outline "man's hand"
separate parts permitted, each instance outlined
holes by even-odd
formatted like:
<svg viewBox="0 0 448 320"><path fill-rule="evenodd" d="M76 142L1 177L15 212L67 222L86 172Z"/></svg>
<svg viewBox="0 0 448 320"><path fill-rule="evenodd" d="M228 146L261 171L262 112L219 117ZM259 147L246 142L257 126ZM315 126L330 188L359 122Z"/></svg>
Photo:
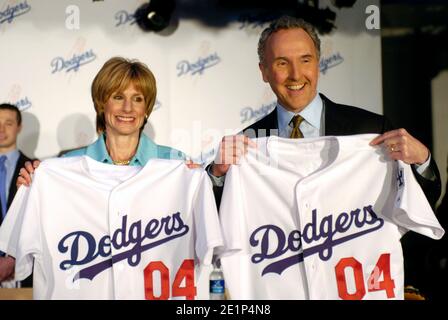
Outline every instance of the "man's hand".
<svg viewBox="0 0 448 320"><path fill-rule="evenodd" d="M400 160L408 164L423 164L428 160L430 153L427 147L418 140L408 133L405 129L401 128L396 130L389 131L377 137L370 142L370 145L377 145L384 143L388 151L391 158L395 160Z"/></svg>
<svg viewBox="0 0 448 320"><path fill-rule="evenodd" d="M18 179L17 177L16 185L18 189L21 185L31 186L30 185L32 180L31 178L31 174L35 172L33 171L40 165L40 161L38 160L34 160L32 164L30 161L26 161L23 167L20 169Z"/></svg>
<svg viewBox="0 0 448 320"><path fill-rule="evenodd" d="M8 256L6 257L0 257L0 282L10 280L12 280L14 276L15 260L13 257Z"/></svg>
<svg viewBox="0 0 448 320"><path fill-rule="evenodd" d="M235 135L231 136L225 136L222 140L219 147L218 153L214 162L212 165L211 172L214 176L219 177L224 176L227 172L232 164L239 164L240 158L247 153L248 147L256 147L256 143L250 140L247 136L241 135Z"/></svg>

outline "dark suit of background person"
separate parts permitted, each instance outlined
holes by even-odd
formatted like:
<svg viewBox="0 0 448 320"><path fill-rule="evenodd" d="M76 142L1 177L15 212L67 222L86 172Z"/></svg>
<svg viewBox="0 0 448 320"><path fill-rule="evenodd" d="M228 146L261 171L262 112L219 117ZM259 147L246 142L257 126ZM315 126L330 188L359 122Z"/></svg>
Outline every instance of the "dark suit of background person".
<svg viewBox="0 0 448 320"><path fill-rule="evenodd" d="M20 112L16 106L8 104L0 104L0 156L17 152L15 156L19 155L15 164L9 162L6 168L7 172L13 170L12 175L10 175L11 179L6 187L9 190L7 200L6 208L9 208L17 191L16 183L16 179L19 173L19 171L24 165L25 161L31 161L31 159L24 155L21 151L17 150L16 145L17 137L21 128L21 116ZM18 284L22 287L32 287L32 278L31 276ZM0 213L0 226L2 222L2 216Z"/></svg>
<svg viewBox="0 0 448 320"><path fill-rule="evenodd" d="M288 137L288 130L296 131L292 127L292 120L299 115L306 114L305 121L300 124L311 124L313 132L310 136L350 135L368 133L379 133L378 137L371 141L372 145L384 144L390 158L411 164L415 176L433 209L441 193L440 175L436 164L427 147L403 129L395 130L385 117L359 108L334 103L323 95L318 95L317 88L319 76L320 40L313 26L301 19L285 16L274 21L262 32L258 45L259 66L264 82L268 83L277 98L277 107L268 115L243 130L244 134L252 138L273 135ZM239 159L253 143L243 135L223 137L215 160L207 169L213 183L217 203L219 208L226 173L231 165L238 163ZM278 128L277 111L282 115L282 128ZM405 276L407 279L406 256L405 252ZM317 134L317 122L320 126ZM307 115L314 125L307 120Z"/></svg>
<svg viewBox="0 0 448 320"><path fill-rule="evenodd" d="M29 158L19 150L19 157L16 164L13 175L12 176L13 178L10 184L9 189L9 193L7 201L7 208L9 209L10 206L12 202L17 191L16 180L16 178L19 174L20 168L24 167L24 163L27 161L31 161L33 160ZM0 226L2 221L0 216Z"/></svg>

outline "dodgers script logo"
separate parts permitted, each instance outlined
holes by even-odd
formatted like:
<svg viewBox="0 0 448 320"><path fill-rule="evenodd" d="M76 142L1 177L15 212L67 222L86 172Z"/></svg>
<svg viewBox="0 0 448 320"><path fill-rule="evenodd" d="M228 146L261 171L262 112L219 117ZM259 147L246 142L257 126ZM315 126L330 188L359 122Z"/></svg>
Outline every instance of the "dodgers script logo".
<svg viewBox="0 0 448 320"><path fill-rule="evenodd" d="M64 70L67 72L73 71L76 72L79 70L79 67L91 62L95 60L97 56L92 49L78 55L75 53L71 59L66 60L62 57L56 57L51 61L52 73L60 72Z"/></svg>
<svg viewBox="0 0 448 320"><path fill-rule="evenodd" d="M250 260L254 263L259 263L265 260L281 257L283 258L266 266L262 272L262 276L268 273L275 273L280 275L283 271L290 267L303 261L305 258L314 254L319 254L319 258L323 261L329 260L332 256L334 247L380 229L384 224L384 220L378 217L370 204L360 209L351 210L350 214L343 212L336 216L330 215L323 217L319 225L317 221L317 209L312 210L312 218L311 222L305 225L302 232L298 230L294 230L288 235L279 227L275 225L265 225L258 228L254 231L250 237L250 245L255 248L259 248L259 253L253 254ZM298 253L302 248L302 241L310 246ZM355 229L358 231L344 236L346 232ZM320 240L324 240L322 243L312 246L312 244ZM272 239L276 239L276 244L272 245Z"/></svg>
<svg viewBox="0 0 448 320"><path fill-rule="evenodd" d="M178 72L177 76L179 77L184 75L191 74L191 75L198 74L203 75L204 70L214 66L221 62L221 59L216 52L204 58L198 58L197 62L191 63L187 60L183 60L178 62L177 67Z"/></svg>
<svg viewBox="0 0 448 320"><path fill-rule="evenodd" d="M341 56L339 52L338 52L326 57L322 57L319 64L320 70L321 73L325 75L328 69L332 68L340 64L344 61L343 57Z"/></svg>
<svg viewBox="0 0 448 320"><path fill-rule="evenodd" d="M4 23L5 22L11 23L15 18L19 16L27 13L31 10L31 6L28 4L26 0L25 1L12 6L8 5L5 10L1 11L0 12L0 24Z"/></svg>
<svg viewBox="0 0 448 320"><path fill-rule="evenodd" d="M260 107L256 109L250 107L246 107L241 110L240 113L241 119L241 123L244 123L253 120L255 121L260 119L265 116L269 113L275 108L276 104L276 102L272 102L272 103L266 105L264 104Z"/></svg>
<svg viewBox="0 0 448 320"><path fill-rule="evenodd" d="M163 217L160 220L152 218L144 227L141 220L136 221L127 227L127 215L123 216L121 227L113 232L112 236L106 235L97 241L93 235L86 231L75 231L68 234L61 239L58 245L58 251L62 253L68 253L70 258L61 262L59 266L61 270L66 270L77 265L85 265L101 257L107 259L80 270L75 276L73 281L84 278L91 280L97 275L106 269L111 268L113 264L126 259L130 266L136 266L140 263L142 253L170 241L183 236L189 231L189 227L184 222L181 217L179 212ZM112 256L112 248L118 250L125 248L126 250Z"/></svg>
<svg viewBox="0 0 448 320"><path fill-rule="evenodd" d="M156 99L153 109L153 111L160 109L162 107L162 103L157 99Z"/></svg>
<svg viewBox="0 0 448 320"><path fill-rule="evenodd" d="M15 104L20 111L23 111L31 107L32 105L33 104L29 101L28 97L24 97L23 99L18 100Z"/></svg>
<svg viewBox="0 0 448 320"><path fill-rule="evenodd" d="M136 23L135 15L124 10L119 10L115 15L115 19L117 20L117 24L114 26L117 27L126 24L132 25Z"/></svg>

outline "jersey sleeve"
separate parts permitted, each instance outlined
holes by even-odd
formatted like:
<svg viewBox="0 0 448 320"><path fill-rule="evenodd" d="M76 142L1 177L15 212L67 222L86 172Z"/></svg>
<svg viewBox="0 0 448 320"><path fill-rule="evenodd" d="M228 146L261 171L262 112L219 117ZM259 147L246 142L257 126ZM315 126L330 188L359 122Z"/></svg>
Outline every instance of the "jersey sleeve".
<svg viewBox="0 0 448 320"><path fill-rule="evenodd" d="M397 163L395 175L395 194L393 214L392 218L398 225L407 230L411 230L434 239L440 239L444 234L444 230L438 221L420 186L416 180L410 166L398 160Z"/></svg>
<svg viewBox="0 0 448 320"><path fill-rule="evenodd" d="M26 206L28 199L30 188L25 186L21 186L16 193L14 198L2 224L0 228L0 251L4 252L11 256L15 257L16 255L18 240L20 229L23 223L23 218Z"/></svg>
<svg viewBox="0 0 448 320"><path fill-rule="evenodd" d="M21 193L27 193L27 195L23 195L24 199L18 198L14 198L14 202L18 201L14 206L17 210L17 212L13 212L13 220L16 215L12 236L9 243L11 254L16 259L15 272L15 280L23 280L29 276L32 272L35 257L40 253L41 243L40 231L39 196L39 183L36 175L30 188L21 188Z"/></svg>
<svg viewBox="0 0 448 320"><path fill-rule="evenodd" d="M195 232L195 246L196 256L201 263L207 265L211 264L215 248L222 247L223 243L215 199L213 193L212 184L205 171L203 171L194 198L193 209Z"/></svg>

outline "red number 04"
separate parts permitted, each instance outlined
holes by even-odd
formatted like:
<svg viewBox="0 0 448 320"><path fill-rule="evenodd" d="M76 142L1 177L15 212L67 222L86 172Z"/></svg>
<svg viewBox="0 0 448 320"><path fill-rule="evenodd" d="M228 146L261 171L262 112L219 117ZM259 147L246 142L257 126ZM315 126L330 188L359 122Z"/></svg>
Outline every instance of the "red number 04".
<svg viewBox="0 0 448 320"><path fill-rule="evenodd" d="M352 257L347 258L342 258L338 263L335 268L339 298L346 300L359 300L363 298L366 292L363 275L362 264ZM387 294L387 298L395 298L394 290L395 286L394 281L391 277L390 268L390 254L382 254L378 260L374 269L371 273L367 281L369 292L384 290ZM356 290L353 294L348 292L345 271L346 268L351 268L353 271ZM383 280L379 281L381 274L383 275Z"/></svg>
<svg viewBox="0 0 448 320"><path fill-rule="evenodd" d="M153 261L148 264L144 270L145 298L148 300L167 300L170 296L170 287L169 270L162 261ZM183 261L183 262L176 274L175 278L172 285L172 297L185 296L187 300L193 300L197 292L194 282L194 262L192 259L188 259ZM160 274L161 284L160 286L161 290L160 296L155 297L154 293L153 276L154 271L158 271ZM185 278L185 285L182 287L180 286L183 280Z"/></svg>

